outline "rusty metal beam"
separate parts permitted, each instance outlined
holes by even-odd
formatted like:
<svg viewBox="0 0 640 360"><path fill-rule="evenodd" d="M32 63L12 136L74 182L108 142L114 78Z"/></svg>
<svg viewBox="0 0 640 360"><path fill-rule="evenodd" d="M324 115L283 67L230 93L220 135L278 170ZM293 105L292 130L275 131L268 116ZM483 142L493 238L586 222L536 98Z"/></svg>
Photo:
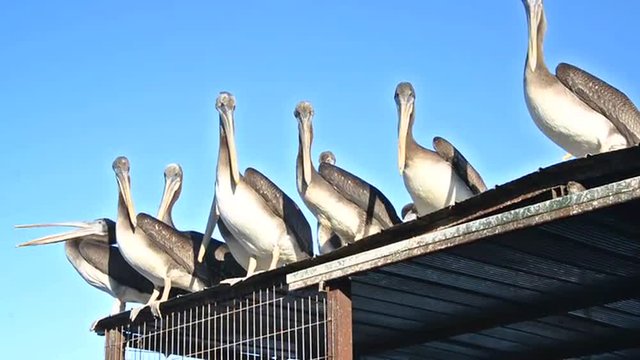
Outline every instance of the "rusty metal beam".
<svg viewBox="0 0 640 360"><path fill-rule="evenodd" d="M351 291L351 282L347 279L339 279L327 284L327 302L330 328L327 334L328 338L327 345L328 346L327 353L329 359L340 360L353 360L353 350L352 329L353 325L352 316Z"/></svg>
<svg viewBox="0 0 640 360"><path fill-rule="evenodd" d="M495 235L512 231L591 211L640 198L640 176L628 179L550 200L501 213L443 229L416 236L381 247L288 274L286 279L290 290L302 288L333 279L339 278L426 254L442 249Z"/></svg>

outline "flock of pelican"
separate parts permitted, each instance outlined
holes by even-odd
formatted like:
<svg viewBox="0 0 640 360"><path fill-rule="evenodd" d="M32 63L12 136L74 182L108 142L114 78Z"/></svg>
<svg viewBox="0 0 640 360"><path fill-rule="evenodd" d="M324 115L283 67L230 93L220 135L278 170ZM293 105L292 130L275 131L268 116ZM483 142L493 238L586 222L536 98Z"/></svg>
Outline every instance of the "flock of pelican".
<svg viewBox="0 0 640 360"><path fill-rule="evenodd" d="M156 217L136 212L131 192L130 164L126 157L117 157L112 165L118 187L117 220L99 219L95 221L24 225L18 227L67 226L76 230L37 239L18 245L27 246L64 242L67 258L85 281L115 298L112 313L123 311L127 302L144 303L156 315L160 315L160 303L177 294L199 291L219 283L233 284L257 273L312 257L314 248L311 226L296 203L265 175L251 167L240 173L234 130L236 100L232 94L223 91L216 99L220 136L214 195L205 233L177 230L170 214L181 192L183 175L180 165L172 164L165 169L165 189ZM400 218L390 201L373 185L337 165L334 154L326 150L320 155L318 167L313 164L312 153L314 109L309 102L300 102L293 111L298 125L298 152L295 167L297 192L317 221L316 238L321 255L401 223L452 205L485 191L487 187L481 176L457 148L444 138L434 137L431 150L416 142L412 129L415 119L416 94L412 84L404 82L397 85L395 96L398 118L398 167L413 203L403 206ZM572 65L560 63L552 75L546 67L543 56L543 45L546 23L542 0L523 0L528 20L528 48L524 73L524 89L526 104L533 121L543 133L572 156L579 157L632 146L640 143L640 112L624 94L607 83ZM211 239L216 226L224 241ZM135 318L142 306L132 310L131 317Z"/></svg>

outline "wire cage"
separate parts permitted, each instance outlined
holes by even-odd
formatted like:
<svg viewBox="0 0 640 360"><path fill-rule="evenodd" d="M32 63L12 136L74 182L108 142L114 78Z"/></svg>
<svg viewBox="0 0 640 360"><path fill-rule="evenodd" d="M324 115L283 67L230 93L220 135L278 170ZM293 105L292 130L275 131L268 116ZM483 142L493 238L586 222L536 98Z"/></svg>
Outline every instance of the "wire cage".
<svg viewBox="0 0 640 360"><path fill-rule="evenodd" d="M165 314L160 318L150 319L118 326L107 330L106 359L111 360L134 359L316 359L328 359L328 325L331 320L327 310L327 293L322 291L301 291L289 292L277 286L272 287L254 291L243 296L225 300L220 300L193 306Z"/></svg>

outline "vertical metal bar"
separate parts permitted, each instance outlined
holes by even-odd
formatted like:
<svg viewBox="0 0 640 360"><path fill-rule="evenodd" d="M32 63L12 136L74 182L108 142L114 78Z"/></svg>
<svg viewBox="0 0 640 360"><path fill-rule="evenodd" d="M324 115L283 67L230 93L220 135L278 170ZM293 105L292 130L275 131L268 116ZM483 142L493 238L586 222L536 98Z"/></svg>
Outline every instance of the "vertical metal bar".
<svg viewBox="0 0 640 360"><path fill-rule="evenodd" d="M349 279L340 279L335 281L327 283L328 310L330 325L330 330L328 333L328 353L330 359L341 360L353 360L352 329L352 315L351 292L351 283Z"/></svg>
<svg viewBox="0 0 640 360"><path fill-rule="evenodd" d="M258 293L258 302L259 306L258 311L258 316L260 316L260 321L258 321L258 323L260 327L258 331L258 339L260 339L260 345L259 349L261 356L264 350L264 346L262 346L262 303L264 299L262 296L262 289L260 289Z"/></svg>
<svg viewBox="0 0 640 360"><path fill-rule="evenodd" d="M256 347L257 343L256 336L257 333L256 328L257 319L256 321L256 304L257 306L256 298L256 294L254 290L252 293L252 312L253 316L252 323L252 341L253 347L252 352L253 354L257 354Z"/></svg>
<svg viewBox="0 0 640 360"><path fill-rule="evenodd" d="M298 332L299 330L297 316L297 308L298 300L294 301L294 312L293 310L294 318L294 330L295 328L294 337L294 348L296 349L296 353L295 356L297 360L300 356L299 352L300 352L298 344Z"/></svg>
<svg viewBox="0 0 640 360"><path fill-rule="evenodd" d="M233 302L232 313L231 311L232 316L232 320L233 324L232 329L232 345L233 359L236 360L237 345L236 344L236 333L237 329L236 322L236 312L237 308L236 301L234 298Z"/></svg>
<svg viewBox="0 0 640 360"><path fill-rule="evenodd" d="M249 331L250 327L249 320L250 316L249 315L249 300L247 297L245 300L245 312L246 310L245 319L245 331L243 336L243 340L246 344L245 356L248 360L249 358L249 342L250 336Z"/></svg>
<svg viewBox="0 0 640 360"><path fill-rule="evenodd" d="M227 304L225 316L226 317L226 321L227 322L223 323L223 328L221 329L221 333L223 333L225 328L226 328L225 346L226 348L226 355L225 359L229 359L229 329L230 325L229 316L229 307ZM224 334L221 335L224 336Z"/></svg>
<svg viewBox="0 0 640 360"><path fill-rule="evenodd" d="M271 349L269 341L270 333L269 312L269 307L270 293L270 289L267 288L265 291L266 295L266 300L260 305L264 305L265 309L266 317L265 321L266 329L265 340L267 348L267 358L271 360Z"/></svg>
<svg viewBox="0 0 640 360"><path fill-rule="evenodd" d="M272 298L273 296L272 302L273 306L272 307L273 311L272 315L273 321L272 334L273 332L273 347L274 357L278 357L277 346L278 343L277 338L278 329L277 326L277 301L276 296L275 285L272 289Z"/></svg>
<svg viewBox="0 0 640 360"><path fill-rule="evenodd" d="M327 307L327 301L326 297L323 296L322 300L323 304L322 309L323 309L323 313L324 315L322 321L323 321L324 331L324 341L323 348L324 350L323 359L326 359L328 356L328 348L329 344L328 340L327 315L328 312Z"/></svg>
<svg viewBox="0 0 640 360"><path fill-rule="evenodd" d="M284 341L284 331L286 330L286 326L285 326L283 321L284 319L284 306L283 302L286 296L282 296L280 299L280 306L279 304L280 310L280 331L279 329L280 337L280 350L281 356L283 359L287 359L288 357L285 352Z"/></svg>
<svg viewBox="0 0 640 360"><path fill-rule="evenodd" d="M219 313L219 308L217 302L214 306L214 314L215 314L213 319L214 321L214 338L216 342L216 347L214 353L214 359L218 359L218 353L219 351L221 356L222 354L222 350L223 340L221 336L219 336L218 332L218 328L219 326L218 321L222 322L221 316Z"/></svg>
<svg viewBox="0 0 640 360"><path fill-rule="evenodd" d="M307 323L306 325L305 313L306 315L305 307L305 303L304 299L301 299L301 330L302 328L301 337L301 348L300 348L302 352L303 360L307 360L306 338L305 334L306 328Z"/></svg>
<svg viewBox="0 0 640 360"><path fill-rule="evenodd" d="M172 321L171 322L171 328L172 330L170 338L171 350L170 354L176 354L176 350L174 346L175 341L174 340L175 334L177 330L177 328L175 318L175 312L171 314Z"/></svg>
<svg viewBox="0 0 640 360"><path fill-rule="evenodd" d="M294 328L291 327L290 314L291 314L290 307L290 303L288 300L287 305L287 359L291 358L291 333L292 329L295 331L295 323L293 327Z"/></svg>
<svg viewBox="0 0 640 360"><path fill-rule="evenodd" d="M320 336L320 317L319 312L320 314L319 305L319 298L317 294L315 296L315 314L314 321L316 330L315 349L315 357L320 358L320 341L321 343Z"/></svg>
<svg viewBox="0 0 640 360"><path fill-rule="evenodd" d="M182 339L182 351L181 355L184 357L187 353L188 352L186 344L188 334L187 333L188 320L187 319L187 311L183 309L182 314L183 314L182 319L181 325L182 329L182 335L181 333Z"/></svg>
<svg viewBox="0 0 640 360"><path fill-rule="evenodd" d="M308 346L310 357L312 360L314 358L313 351L314 344L313 343L313 326L312 307L313 309L312 303L312 299L310 295L307 299L308 299L308 309L307 313L308 313L307 317L309 326L308 325L309 337Z"/></svg>

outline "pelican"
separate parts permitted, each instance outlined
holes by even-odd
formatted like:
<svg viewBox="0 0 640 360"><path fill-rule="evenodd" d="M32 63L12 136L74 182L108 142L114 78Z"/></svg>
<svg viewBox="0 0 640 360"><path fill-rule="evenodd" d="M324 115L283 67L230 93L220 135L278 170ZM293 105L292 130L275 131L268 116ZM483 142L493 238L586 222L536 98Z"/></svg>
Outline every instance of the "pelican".
<svg viewBox="0 0 640 360"><path fill-rule="evenodd" d="M173 163L166 166L164 173L165 185L161 203L158 211L157 218L172 227L177 229L173 221L172 214L173 208L179 198L182 191L183 177L183 172L182 167L178 164ZM219 282L221 279L237 277L241 275L242 271L241 266L245 271L247 264L240 264L232 257L227 257L228 249L228 244L226 244L214 239L207 247L208 253L213 254L213 258L208 256L205 261L207 265L212 271L212 275L219 275L220 279L214 279L213 283ZM179 231L188 237L192 240L194 249L199 249L204 235L200 232L189 230L190 231ZM231 235L219 220L220 231L227 242L232 242L236 239L230 239ZM266 269L266 265L259 268Z"/></svg>
<svg viewBox="0 0 640 360"><path fill-rule="evenodd" d="M311 147L313 139L313 128L312 123L314 112L312 105L308 102L302 101L295 107L294 115L298 122L299 138L299 145L296 163L296 180L298 192L307 206L317 219L318 223L318 241L322 253L330 248L332 234L336 234L341 239L343 244L349 244L364 237L377 233L382 230L401 222L389 200L376 188L358 177L332 164L336 158L325 152L325 161L321 161L318 172L314 168L311 157Z"/></svg>
<svg viewBox="0 0 640 360"><path fill-rule="evenodd" d="M524 73L524 91L527 108L537 127L556 144L575 157L579 157L627 147L636 144L640 141L640 113L627 96L612 86L592 75L572 65L561 63L556 67L556 75L551 74L545 64L543 54L543 42L546 29L546 19L542 0L523 0L528 22L528 49Z"/></svg>
<svg viewBox="0 0 640 360"><path fill-rule="evenodd" d="M104 218L88 222L72 222L24 225L16 225L16 228L57 227L72 227L77 229L68 232L47 236L19 244L18 247L42 245L63 242L67 259L86 282L92 286L110 295L115 299L110 313L113 314L124 311L127 302L145 303L149 300L154 288L153 284L135 270L125 261L115 243L115 224L112 220Z"/></svg>
<svg viewBox="0 0 640 360"><path fill-rule="evenodd" d="M131 195L131 188L129 172L130 166L127 157L120 156L113 161L113 167L119 188L118 207L118 212L116 224L116 239L121 252L125 260L134 268L154 284L154 291L145 306L149 306L154 314L160 316L159 304L169 299L169 292L173 286L191 292L200 291L210 284L212 276L204 264L195 261L195 253L192 240L172 227L146 214L142 213L136 215ZM132 321L142 308L132 309L131 315ZM165 287L159 300L160 287Z"/></svg>
<svg viewBox="0 0 640 360"><path fill-rule="evenodd" d="M410 83L404 82L397 86L395 96L399 120L399 146L398 150L399 170L419 216L432 212L464 200L486 190L486 185L479 174L456 148L446 140L440 137L434 137L433 142L434 151L422 147L414 139L412 129L415 117L415 92L413 87Z"/></svg>
<svg viewBox="0 0 640 360"><path fill-rule="evenodd" d="M219 113L220 133L219 150L215 188L215 192L204 238L198 257L200 261L204 255L207 244L217 222L220 218L232 236L246 251L234 254L235 259L248 256L246 277L253 275L260 262L270 259L268 269L272 269L281 264L285 264L308 258L313 255L311 231L309 224L296 204L270 180L253 168L247 168L243 177L238 169L234 130L234 120L235 98L229 92L221 92L216 101L216 108ZM232 252L240 247L228 246Z"/></svg>
<svg viewBox="0 0 640 360"><path fill-rule="evenodd" d="M339 236L332 231L326 232L327 227L321 227L319 221L317 224L317 236L319 247L319 251L321 255L328 253L342 246L342 242ZM335 155L330 151L323 151L319 156L319 164L327 163L335 166L336 160Z"/></svg>

